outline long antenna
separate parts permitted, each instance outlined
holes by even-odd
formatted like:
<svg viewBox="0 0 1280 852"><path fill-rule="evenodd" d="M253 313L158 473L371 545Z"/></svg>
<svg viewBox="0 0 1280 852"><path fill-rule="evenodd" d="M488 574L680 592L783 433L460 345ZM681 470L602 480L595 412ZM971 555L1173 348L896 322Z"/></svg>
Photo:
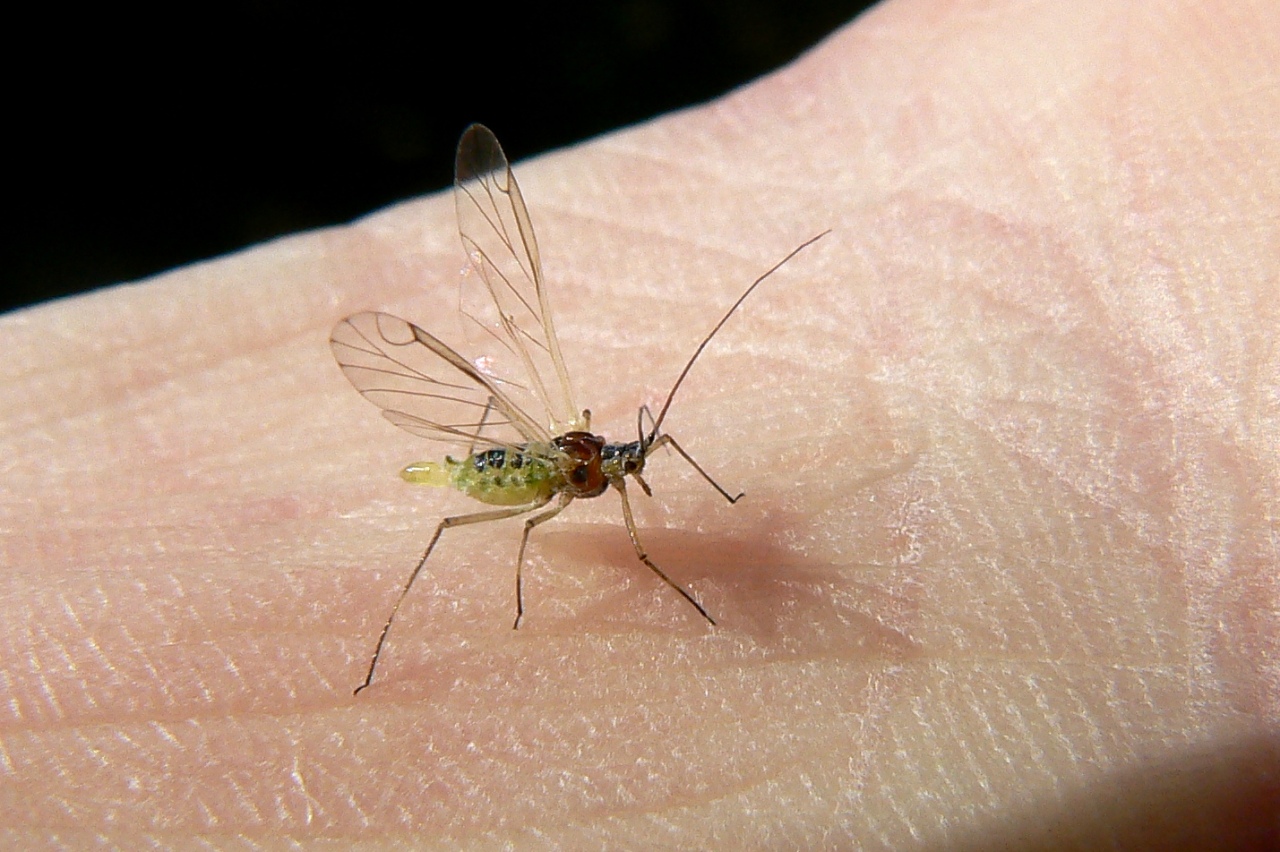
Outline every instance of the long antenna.
<svg viewBox="0 0 1280 852"><path fill-rule="evenodd" d="M696 361L712 339L757 286L803 250L831 232L829 229L802 243L753 282L741 295L698 346L676 380L657 417L647 439L647 444L655 440L660 426L668 411L675 395Z"/></svg>

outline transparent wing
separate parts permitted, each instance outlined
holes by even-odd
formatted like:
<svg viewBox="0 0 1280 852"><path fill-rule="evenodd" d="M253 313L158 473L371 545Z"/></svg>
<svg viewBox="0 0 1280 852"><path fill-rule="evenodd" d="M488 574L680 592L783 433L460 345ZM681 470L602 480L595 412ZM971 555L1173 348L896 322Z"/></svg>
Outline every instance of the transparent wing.
<svg viewBox="0 0 1280 852"><path fill-rule="evenodd" d="M532 223L517 183L502 148L490 130L476 123L464 131L457 153L455 177L455 203L461 241L475 274L464 286L464 313L481 327L494 354L481 367L492 386L501 387L523 410L540 418L541 425L554 435L585 428L581 412L574 403L569 377L558 344Z"/></svg>
<svg viewBox="0 0 1280 852"><path fill-rule="evenodd" d="M549 443L552 437L544 427L519 408L497 384L447 345L411 323L388 314L368 312L346 318L333 329L330 344L336 360L349 381L367 399L381 409L388 421L416 435L467 447L484 446L513 446L519 443Z"/></svg>

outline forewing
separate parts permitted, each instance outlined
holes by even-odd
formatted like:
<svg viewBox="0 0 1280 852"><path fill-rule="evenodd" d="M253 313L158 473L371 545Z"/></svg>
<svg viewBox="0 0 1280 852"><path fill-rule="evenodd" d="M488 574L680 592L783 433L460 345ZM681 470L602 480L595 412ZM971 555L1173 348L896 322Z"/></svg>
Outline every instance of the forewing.
<svg viewBox="0 0 1280 852"><path fill-rule="evenodd" d="M484 290L483 294L464 294L464 311L481 329L494 355L481 365L492 386L501 388L554 435L586 427L574 403L569 378L558 344L533 227L518 185L502 149L492 132L478 123L468 128L459 144L456 163L455 198L459 231L463 247L475 272L463 287Z"/></svg>
<svg viewBox="0 0 1280 852"><path fill-rule="evenodd" d="M394 424L416 435L471 448L478 446L512 446L531 442L548 443L552 437L545 428L522 411L498 385L444 343L411 323L388 314L368 312L349 317L336 325L331 335L331 347L338 364L353 386Z"/></svg>

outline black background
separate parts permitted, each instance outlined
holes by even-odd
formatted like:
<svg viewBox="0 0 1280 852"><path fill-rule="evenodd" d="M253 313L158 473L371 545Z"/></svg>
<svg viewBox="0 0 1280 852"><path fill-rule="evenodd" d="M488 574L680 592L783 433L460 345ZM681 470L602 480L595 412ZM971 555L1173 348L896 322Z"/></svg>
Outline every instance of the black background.
<svg viewBox="0 0 1280 852"><path fill-rule="evenodd" d="M870 4L824 0L696 2L602 0L589 4L531 4L517 14L481 4L437 13L428 3L411 11L363 6L339 10L282 2L173 9L182 20L103 9L96 20L49 8L28 32L9 32L20 50L3 59L8 97L11 223L0 243L0 311L150 274L295 231L349 220L387 204L449 185L456 139L467 124L480 120L495 129L515 159L710 99L794 59Z"/></svg>

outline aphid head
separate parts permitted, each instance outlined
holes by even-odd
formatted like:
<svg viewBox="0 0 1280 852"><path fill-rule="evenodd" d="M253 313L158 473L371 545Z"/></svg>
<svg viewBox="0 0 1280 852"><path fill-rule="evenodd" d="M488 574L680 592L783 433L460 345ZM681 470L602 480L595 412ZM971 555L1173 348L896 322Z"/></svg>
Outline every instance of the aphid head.
<svg viewBox="0 0 1280 852"><path fill-rule="evenodd" d="M606 477L613 479L629 476L637 476L643 471L650 442L646 438L625 444L608 444L601 450L601 467Z"/></svg>

